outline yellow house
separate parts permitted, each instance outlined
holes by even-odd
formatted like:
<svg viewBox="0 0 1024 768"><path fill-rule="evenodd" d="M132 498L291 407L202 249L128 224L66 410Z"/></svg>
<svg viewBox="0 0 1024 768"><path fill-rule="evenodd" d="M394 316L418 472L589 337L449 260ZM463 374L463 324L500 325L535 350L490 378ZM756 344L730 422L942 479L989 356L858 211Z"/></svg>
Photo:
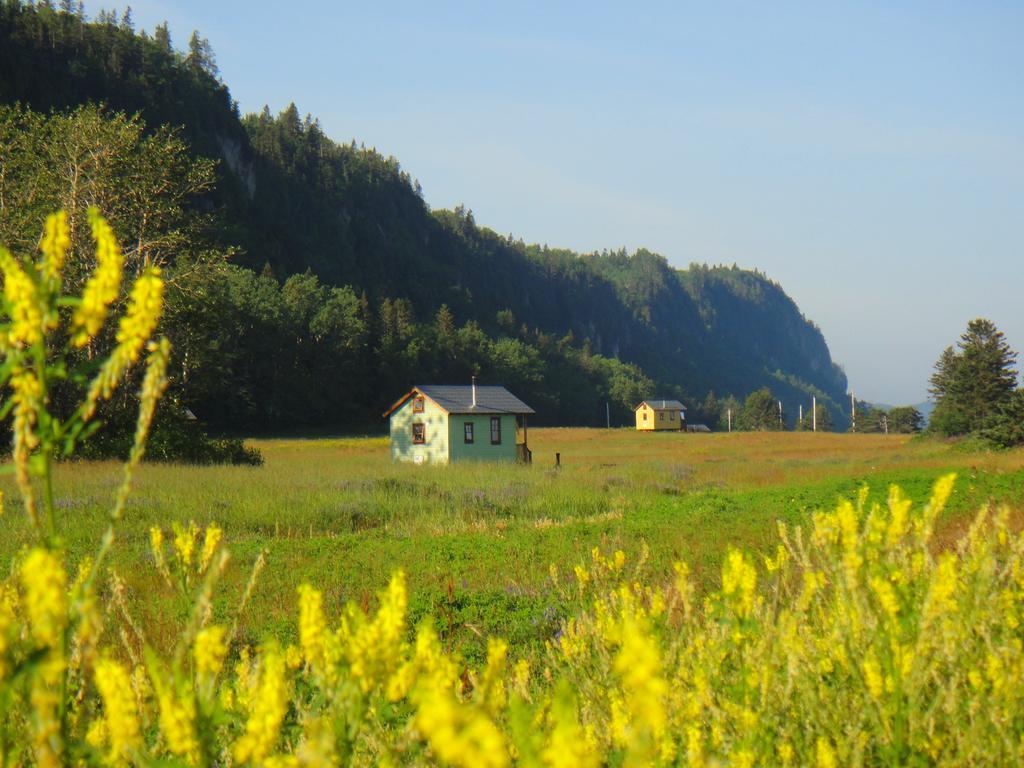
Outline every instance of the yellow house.
<svg viewBox="0 0 1024 768"><path fill-rule="evenodd" d="M634 409L636 420L636 429L643 431L677 430L685 430L686 426L685 417L685 407L678 400L645 400Z"/></svg>

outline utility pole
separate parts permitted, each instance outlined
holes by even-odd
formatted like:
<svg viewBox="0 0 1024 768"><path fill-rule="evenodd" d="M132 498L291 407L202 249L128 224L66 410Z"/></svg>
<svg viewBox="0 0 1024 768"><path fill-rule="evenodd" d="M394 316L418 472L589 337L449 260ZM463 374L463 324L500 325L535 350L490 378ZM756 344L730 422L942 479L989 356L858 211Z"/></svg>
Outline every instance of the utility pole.
<svg viewBox="0 0 1024 768"><path fill-rule="evenodd" d="M883 422L884 432L887 436L888 432L888 418L886 413L884 416L883 414Z"/></svg>
<svg viewBox="0 0 1024 768"><path fill-rule="evenodd" d="M727 410L728 430L731 434L732 429L731 408Z"/></svg>
<svg viewBox="0 0 1024 768"><path fill-rule="evenodd" d="M854 394L851 392L850 398L851 398L852 429L853 432L856 433L856 403Z"/></svg>
<svg viewBox="0 0 1024 768"><path fill-rule="evenodd" d="M816 396L812 396L812 431L816 432Z"/></svg>
<svg viewBox="0 0 1024 768"><path fill-rule="evenodd" d="M802 403L799 406L798 424L802 430L803 411L802 404Z"/></svg>
<svg viewBox="0 0 1024 768"><path fill-rule="evenodd" d="M606 425L610 430L610 406L608 401L606 401Z"/></svg>
<svg viewBox="0 0 1024 768"><path fill-rule="evenodd" d="M780 429L784 429L783 408L781 400L779 400L778 403L779 417L780 425Z"/></svg>

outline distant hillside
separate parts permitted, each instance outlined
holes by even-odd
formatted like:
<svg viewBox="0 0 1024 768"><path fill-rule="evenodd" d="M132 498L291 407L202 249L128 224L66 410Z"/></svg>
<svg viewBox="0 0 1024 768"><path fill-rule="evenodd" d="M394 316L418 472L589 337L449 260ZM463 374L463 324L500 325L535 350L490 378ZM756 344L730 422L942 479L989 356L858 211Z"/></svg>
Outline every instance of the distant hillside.
<svg viewBox="0 0 1024 768"><path fill-rule="evenodd" d="M339 427L365 418L425 373L453 376L469 375L455 364L425 363L423 356L382 367L381 318L397 300L410 308L408 323L435 326L443 304L457 329L471 323L493 347L504 339L535 351L540 379L524 375L521 386L548 405L549 420L599 424L602 399L613 399L620 419L628 417L627 402L637 387L699 405L707 393L742 396L768 385L792 413L813 394L829 405L843 429L846 377L831 357L823 336L779 286L760 273L729 267L672 268L664 257L646 251L582 254L524 243L478 225L468 209L431 211L417 184L394 160L355 143L335 143L293 105L275 117L268 110L241 118L226 86L219 81L209 44L195 35L186 54L176 52L164 27L152 35L135 32L127 21L106 15L97 23L39 5L32 9L9 1L0 10L0 103L20 103L40 112L69 109L85 103L103 103L109 110L140 114L149 130L165 125L180 126L195 155L219 160L217 186L193 204L216 215L209 246L235 250L234 262L279 283L308 271L325 286L348 286L364 303L365 371L380 382L357 393L361 404L328 417ZM231 417L224 408L204 408L228 428L277 428L299 411L275 405L274 414L255 415L272 393L248 396L248 410ZM578 377L577 387L598 387L573 404L572 382L554 381L556 369ZM477 369L496 376L506 369L490 358ZM632 382L626 389L611 382L617 378ZM618 361L636 368L619 370Z"/></svg>

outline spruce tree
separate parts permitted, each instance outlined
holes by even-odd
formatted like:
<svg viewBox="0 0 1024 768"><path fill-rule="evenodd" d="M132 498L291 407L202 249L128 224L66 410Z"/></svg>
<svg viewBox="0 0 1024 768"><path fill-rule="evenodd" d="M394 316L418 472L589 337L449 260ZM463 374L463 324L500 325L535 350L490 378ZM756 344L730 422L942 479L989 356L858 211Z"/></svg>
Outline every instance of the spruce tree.
<svg viewBox="0 0 1024 768"><path fill-rule="evenodd" d="M1016 354L1009 346L1003 333L989 320L980 318L971 321L958 342L957 350L946 348L936 363L929 392L937 404L930 423L930 430L951 437L981 430L1012 396L1017 384Z"/></svg>

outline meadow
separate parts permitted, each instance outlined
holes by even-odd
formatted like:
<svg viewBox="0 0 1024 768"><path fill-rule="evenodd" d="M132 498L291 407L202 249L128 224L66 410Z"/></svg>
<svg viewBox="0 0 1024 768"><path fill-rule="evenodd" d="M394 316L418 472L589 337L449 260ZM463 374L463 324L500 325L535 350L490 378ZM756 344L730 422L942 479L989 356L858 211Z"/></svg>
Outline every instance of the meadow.
<svg viewBox="0 0 1024 768"><path fill-rule="evenodd" d="M956 470L960 478L938 530L937 541L952 538L987 500L1007 504L1015 511L1024 509L1024 451L994 453L904 436L789 433L643 434L627 429L533 429L533 466L478 464L432 467L391 464L386 438L252 440L266 458L263 467L142 465L109 562L127 584L130 610L152 644L164 650L172 645L191 603L163 583L154 567L148 539L151 526L219 524L232 559L215 600L215 618L233 614L257 557L265 550L267 562L240 623L241 637L252 644L269 637L293 641L295 586L305 581L323 591L326 610L335 615L349 599L371 608L393 571L401 567L408 577L411 625L426 614L436 617L443 642L474 663L484 658L487 636L503 636L517 653L530 654L543 646L571 611L553 588L551 566L566 575L594 549L626 551L633 562L646 552L645 571L655 579L669 579L673 561L687 561L699 590L718 588L723 555L729 547L769 554L778 542L777 522L807 526L813 511L833 508L838 498L852 498L867 484L874 500L884 500L890 484L899 484L915 502L924 502L939 475ZM74 461L57 466L54 492L70 563L92 554L107 523L107 511L120 478L120 464ZM0 557L4 562L32 540L11 477L2 480L8 513L0 518Z"/></svg>

